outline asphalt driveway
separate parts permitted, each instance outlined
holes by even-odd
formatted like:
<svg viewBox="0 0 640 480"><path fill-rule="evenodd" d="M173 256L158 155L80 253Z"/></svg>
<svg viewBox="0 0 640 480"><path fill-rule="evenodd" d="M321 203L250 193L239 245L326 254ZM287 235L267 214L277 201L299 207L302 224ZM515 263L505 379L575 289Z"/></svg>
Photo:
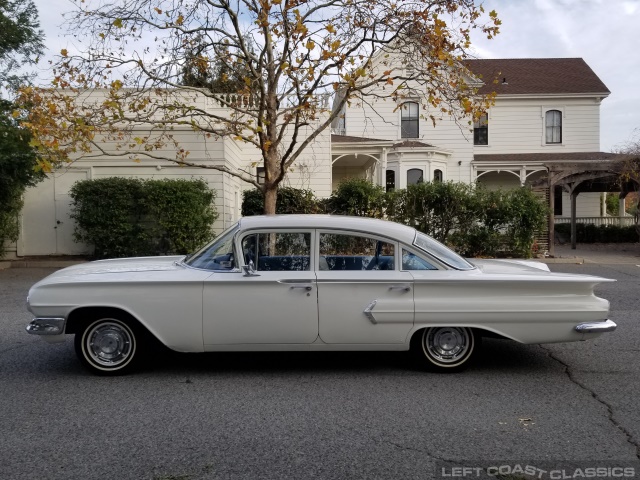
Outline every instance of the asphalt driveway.
<svg viewBox="0 0 640 480"><path fill-rule="evenodd" d="M621 465L634 468L634 475L640 478L640 297L640 268L633 263L613 264L586 263L582 265L554 264L551 270L599 275L619 280L599 287L598 294L611 300L611 318L619 324L618 331L591 342L526 347L504 340L487 340L478 365L458 375L427 374L413 369L406 353L325 353L162 354L153 368L132 376L104 379L87 374L76 361L71 340L55 347L24 333L24 326L31 318L24 305L29 286L53 270L32 268L0 270L0 479L120 479L191 480L209 478L432 478L437 475L460 477L464 471L441 469L486 464L514 465L520 463L553 466Z"/></svg>

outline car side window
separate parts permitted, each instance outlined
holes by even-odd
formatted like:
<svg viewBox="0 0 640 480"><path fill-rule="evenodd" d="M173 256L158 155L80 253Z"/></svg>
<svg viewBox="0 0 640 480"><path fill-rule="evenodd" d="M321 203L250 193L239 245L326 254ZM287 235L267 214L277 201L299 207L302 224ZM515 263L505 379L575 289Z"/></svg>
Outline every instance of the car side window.
<svg viewBox="0 0 640 480"><path fill-rule="evenodd" d="M294 233L266 232L264 233L257 233L245 236L242 241L242 248L245 265L252 261L256 271L310 271L310 255L311 233Z"/></svg>
<svg viewBox="0 0 640 480"><path fill-rule="evenodd" d="M340 270L395 270L395 245L387 242L364 236L349 234L320 233L319 262L318 269L327 271Z"/></svg>
<svg viewBox="0 0 640 480"><path fill-rule="evenodd" d="M438 270L438 268L433 265L419 256L405 249L402 249L402 270Z"/></svg>
<svg viewBox="0 0 640 480"><path fill-rule="evenodd" d="M232 271L236 268L236 264L234 256L234 250L233 246L235 233L237 232L237 228L233 228L224 233L211 244L185 260L186 264L192 267L197 268L216 271Z"/></svg>

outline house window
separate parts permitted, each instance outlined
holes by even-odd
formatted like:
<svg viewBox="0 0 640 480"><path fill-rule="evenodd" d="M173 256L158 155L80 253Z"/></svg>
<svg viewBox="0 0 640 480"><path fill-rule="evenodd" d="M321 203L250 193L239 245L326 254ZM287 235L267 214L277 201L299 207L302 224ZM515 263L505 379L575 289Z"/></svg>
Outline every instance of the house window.
<svg viewBox="0 0 640 480"><path fill-rule="evenodd" d="M411 185L423 183L424 179L423 169L417 169L413 168L415 169L409 169L407 172L407 185Z"/></svg>
<svg viewBox="0 0 640 480"><path fill-rule="evenodd" d="M474 122L474 145L488 145L488 118L487 114L482 114L478 120Z"/></svg>
<svg viewBox="0 0 640 480"><path fill-rule="evenodd" d="M554 193L554 216L563 216L563 190L561 186L555 186Z"/></svg>
<svg viewBox="0 0 640 480"><path fill-rule="evenodd" d="M557 110L551 110L546 112L545 118L546 138L546 144L557 144L562 143L562 113Z"/></svg>
<svg viewBox="0 0 640 480"><path fill-rule="evenodd" d="M418 138L419 132L419 105L415 102L406 102L401 107L401 138Z"/></svg>
<svg viewBox="0 0 640 480"><path fill-rule="evenodd" d="M257 181L260 185L264 185L266 176L265 175L265 168L263 167L257 167L256 172L256 177Z"/></svg>
<svg viewBox="0 0 640 480"><path fill-rule="evenodd" d="M433 181L436 182L442 182L443 180L443 174L442 170L438 169L436 169L435 171L434 169Z"/></svg>
<svg viewBox="0 0 640 480"><path fill-rule="evenodd" d="M391 170L387 170L386 173L386 190L387 192L392 191L395 189L395 171Z"/></svg>

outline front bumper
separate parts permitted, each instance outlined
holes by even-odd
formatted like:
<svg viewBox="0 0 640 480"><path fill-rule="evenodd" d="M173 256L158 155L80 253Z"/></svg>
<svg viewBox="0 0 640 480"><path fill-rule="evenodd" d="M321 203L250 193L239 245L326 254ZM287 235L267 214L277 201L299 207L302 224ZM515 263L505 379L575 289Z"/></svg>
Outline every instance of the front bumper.
<svg viewBox="0 0 640 480"><path fill-rule="evenodd" d="M43 317L39 318L34 318L26 327L26 331L31 334L40 335L60 335L64 333L66 319L61 317Z"/></svg>
<svg viewBox="0 0 640 480"><path fill-rule="evenodd" d="M576 326L575 330L580 333L601 333L610 332L614 331L617 327L616 323L608 319L602 322L593 322L583 323Z"/></svg>

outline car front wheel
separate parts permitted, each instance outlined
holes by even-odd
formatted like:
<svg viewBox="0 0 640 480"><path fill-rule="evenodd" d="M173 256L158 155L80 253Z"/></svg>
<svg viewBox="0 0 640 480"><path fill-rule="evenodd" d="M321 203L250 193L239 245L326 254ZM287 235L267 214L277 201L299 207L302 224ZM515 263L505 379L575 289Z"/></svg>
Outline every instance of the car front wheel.
<svg viewBox="0 0 640 480"><path fill-rule="evenodd" d="M417 331L412 340L411 350L419 366L430 371L441 372L454 372L462 370L470 364L480 347L481 338L473 329L466 327L432 327Z"/></svg>
<svg viewBox="0 0 640 480"><path fill-rule="evenodd" d="M80 331L76 333L74 342L76 353L82 364L95 374L102 375L118 375L128 373L138 364L141 356L141 335L140 330L118 318L100 318L89 322L87 326Z"/></svg>

